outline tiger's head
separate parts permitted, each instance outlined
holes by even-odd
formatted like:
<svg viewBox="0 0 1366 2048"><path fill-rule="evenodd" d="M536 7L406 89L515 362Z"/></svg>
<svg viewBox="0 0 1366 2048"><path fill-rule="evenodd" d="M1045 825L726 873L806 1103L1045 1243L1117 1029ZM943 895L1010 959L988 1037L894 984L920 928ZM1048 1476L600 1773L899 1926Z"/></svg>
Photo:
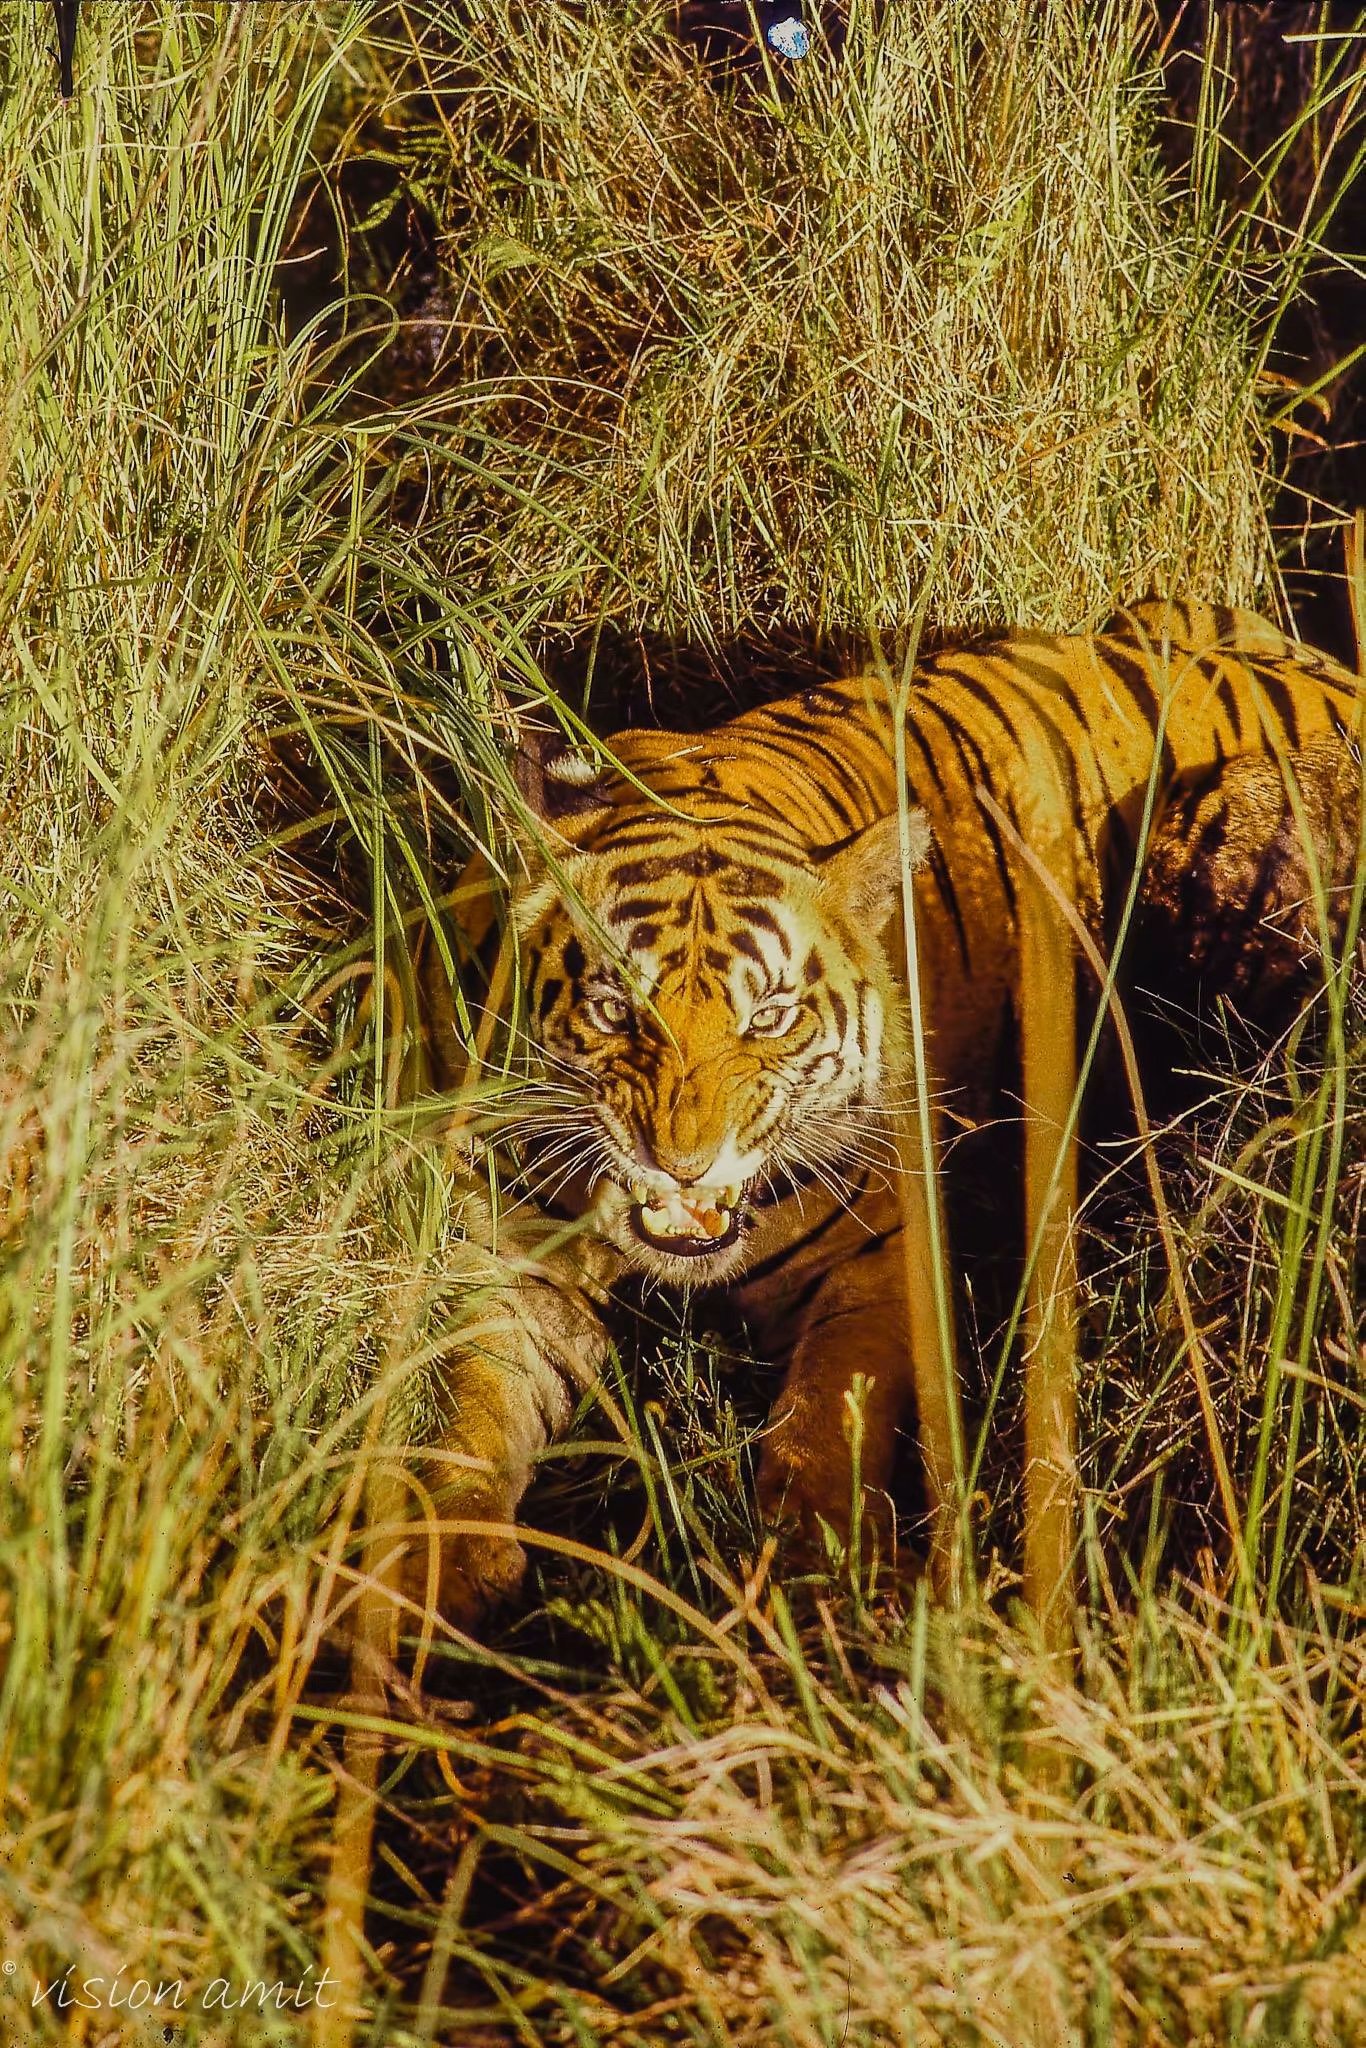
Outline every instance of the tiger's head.
<svg viewBox="0 0 1366 2048"><path fill-rule="evenodd" d="M713 1284L745 1270L756 1211L807 1180L838 1189L874 1148L899 1029L896 987L884 935L901 902L902 844L899 818L883 818L828 845L808 845L798 825L737 799L734 773L718 798L715 775L693 789L685 766L693 743L645 733L618 735L612 746L630 775L577 768L578 757L550 761L529 792L563 851L534 869L515 905L529 1034L542 1059L544 1096L524 1131L543 1194L572 1188L600 1231L640 1270L675 1283ZM908 818L911 865L924 861L929 835L921 812Z"/></svg>

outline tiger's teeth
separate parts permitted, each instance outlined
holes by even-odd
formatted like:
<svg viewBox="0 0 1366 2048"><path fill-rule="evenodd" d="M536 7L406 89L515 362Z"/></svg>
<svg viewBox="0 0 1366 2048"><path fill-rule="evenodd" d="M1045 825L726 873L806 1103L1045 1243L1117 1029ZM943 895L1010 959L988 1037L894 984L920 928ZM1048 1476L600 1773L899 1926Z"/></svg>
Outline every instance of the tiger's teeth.
<svg viewBox="0 0 1366 2048"><path fill-rule="evenodd" d="M672 1230L671 1218L667 1210L659 1209L643 1204L641 1210L642 1219L647 1229L658 1235L670 1235Z"/></svg>
<svg viewBox="0 0 1366 2048"><path fill-rule="evenodd" d="M640 1181L631 1182L630 1194L633 1201L642 1207L649 1201L649 1189Z"/></svg>

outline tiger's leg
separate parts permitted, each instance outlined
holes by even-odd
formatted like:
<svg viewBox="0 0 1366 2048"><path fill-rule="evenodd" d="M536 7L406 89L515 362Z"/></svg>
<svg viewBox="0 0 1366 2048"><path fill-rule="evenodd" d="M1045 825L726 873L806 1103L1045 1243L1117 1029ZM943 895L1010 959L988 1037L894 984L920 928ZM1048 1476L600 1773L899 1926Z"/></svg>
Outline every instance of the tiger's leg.
<svg viewBox="0 0 1366 2048"><path fill-rule="evenodd" d="M767 1518L793 1524L809 1540L824 1520L842 1539L849 1535L853 1503L852 1414L856 1378L865 1379L859 1477L869 1509L884 1521L898 1425L912 1403L904 1322L901 1313L901 1258L897 1232L888 1242L871 1242L867 1251L832 1269L812 1300L795 1345L789 1370L765 1435L758 1477L759 1502Z"/></svg>
<svg viewBox="0 0 1366 2048"><path fill-rule="evenodd" d="M608 1339L591 1304L578 1289L533 1280L507 1292L495 1312L469 1338L449 1376L447 1417L440 1439L414 1455L414 1471L431 1505L430 1517L414 1521L402 1568L403 1591L422 1609L434 1608L459 1625L467 1625L520 1588L526 1561L524 1548L511 1530L540 1452L567 1430L578 1395L595 1383L605 1359ZM442 1522L488 1522L488 1531L442 1532Z"/></svg>
<svg viewBox="0 0 1366 2048"><path fill-rule="evenodd" d="M1078 1533L1076 1443L1077 1301L1075 1226L1078 1176L1075 1135L1067 1136L1076 1090L1076 973L1071 934L1061 904L1072 900L1069 819L1039 805L1037 792L1032 850L1044 873L1021 861L1019 881L1019 1012L1025 1133L1025 1245L1033 1264L1027 1275L1024 1314L1025 1499L1024 1592L1050 1651L1064 1654L1072 1647Z"/></svg>

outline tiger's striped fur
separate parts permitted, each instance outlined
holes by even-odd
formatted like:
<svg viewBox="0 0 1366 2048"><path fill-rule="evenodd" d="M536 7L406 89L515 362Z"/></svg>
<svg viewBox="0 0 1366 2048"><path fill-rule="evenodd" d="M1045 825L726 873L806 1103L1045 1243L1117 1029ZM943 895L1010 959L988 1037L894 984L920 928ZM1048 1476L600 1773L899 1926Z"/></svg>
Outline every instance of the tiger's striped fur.
<svg viewBox="0 0 1366 2048"><path fill-rule="evenodd" d="M912 863L918 981L936 1093L973 1115L988 1105L1012 1031L1021 1056L1028 1240L1041 1244L1025 1328L1041 1391L1026 1386L1028 1482L1045 1552L1025 1561L1035 1605L1066 1576L1073 1433L1064 1383L1072 1354L1070 1240L1076 1161L1062 1143L1075 1077L1074 944L1058 902L1068 900L1103 945L1138 860L1150 913L1182 935L1192 976L1217 968L1245 1001L1302 983L1319 941L1297 810L1330 890L1342 891L1360 854L1360 692L1351 673L1249 614L1175 602L1137 607L1092 635L1022 634L921 662L905 718L909 814L898 798L891 693L878 677L851 676L756 709L698 736L632 729L608 743L613 764L586 784L550 762L542 804L565 850L526 884L515 910L530 1028L551 1076L543 1119L528 1126L530 1160L552 1209L586 1219L584 1278L591 1293L631 1267L671 1282L731 1288L767 1349L791 1362L762 1453L760 1493L770 1512L847 1527L851 1505L846 1403L858 1374L867 1380L861 1477L874 1493L887 1487L898 1421L917 1408L932 1498L946 1499L957 1419L952 1361L934 1312L934 1183L905 1169L909 1081L905 948L897 936L904 854Z"/></svg>

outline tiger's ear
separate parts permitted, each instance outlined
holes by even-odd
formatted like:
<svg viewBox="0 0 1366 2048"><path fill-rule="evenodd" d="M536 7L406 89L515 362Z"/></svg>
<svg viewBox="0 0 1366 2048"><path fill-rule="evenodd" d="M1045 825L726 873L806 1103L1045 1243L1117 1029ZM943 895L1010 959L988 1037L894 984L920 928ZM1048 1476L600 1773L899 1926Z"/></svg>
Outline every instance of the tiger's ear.
<svg viewBox="0 0 1366 2048"><path fill-rule="evenodd" d="M570 745L561 729L535 726L525 719L519 721L517 751L513 763L514 781L530 809L557 834L572 841L610 805L607 766L589 754Z"/></svg>
<svg viewBox="0 0 1366 2048"><path fill-rule="evenodd" d="M902 905L901 819L895 814L877 821L825 859L820 870L825 889L848 918L879 934ZM931 836L925 811L912 808L906 819L906 856L910 873L922 867L928 858Z"/></svg>

